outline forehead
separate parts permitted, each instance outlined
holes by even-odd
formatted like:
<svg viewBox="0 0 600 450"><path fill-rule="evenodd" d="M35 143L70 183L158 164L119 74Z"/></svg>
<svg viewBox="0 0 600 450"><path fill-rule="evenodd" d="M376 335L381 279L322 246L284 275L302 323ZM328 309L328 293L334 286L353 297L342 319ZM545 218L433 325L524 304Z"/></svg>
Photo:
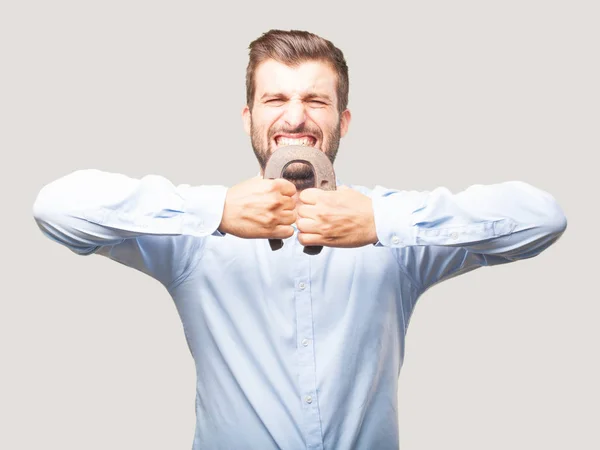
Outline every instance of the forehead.
<svg viewBox="0 0 600 450"><path fill-rule="evenodd" d="M337 84L337 75L329 63L320 61L309 61L303 62L295 66L290 66L271 59L261 63L257 68L255 74L255 94L259 97L265 93L284 93L289 95L306 93L306 92L327 94L333 97L335 96Z"/></svg>

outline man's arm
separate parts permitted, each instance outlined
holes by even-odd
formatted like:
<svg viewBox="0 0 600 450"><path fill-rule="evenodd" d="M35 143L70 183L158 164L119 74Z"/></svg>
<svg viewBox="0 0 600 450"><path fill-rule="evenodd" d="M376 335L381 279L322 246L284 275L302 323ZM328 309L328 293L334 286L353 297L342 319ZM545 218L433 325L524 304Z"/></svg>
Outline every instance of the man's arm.
<svg viewBox="0 0 600 450"><path fill-rule="evenodd" d="M399 261L415 276L422 289L426 289L436 283L478 267L496 265L534 257L558 240L566 229L567 221L561 208L550 194L523 182L512 181L493 185L475 185L455 195L445 188L438 188L430 192L396 191L378 187L371 194L378 241L376 245L394 248Z"/></svg>
<svg viewBox="0 0 600 450"><path fill-rule="evenodd" d="M100 254L146 273L168 286L181 279L189 266L190 260L201 252L206 236L230 234L244 238L285 238L294 234L291 224L295 222L295 186L287 180L266 180L255 178L244 181L232 187L175 185L162 176L150 175L137 179L120 174L91 169L75 171L46 185L40 190L33 206L33 215L40 229L45 235L80 255Z"/></svg>
<svg viewBox="0 0 600 450"><path fill-rule="evenodd" d="M156 175L148 175L138 180L124 175L91 169L75 171L48 184L39 191L33 206L33 215L41 231L49 238L65 246L75 253L81 255L100 254L146 273L167 285L176 279L184 270L191 255L200 248L203 237L213 234L221 235L217 230L221 220L227 188L220 186L204 186L174 185L166 178Z"/></svg>
<svg viewBox="0 0 600 450"><path fill-rule="evenodd" d="M448 278L482 266L500 264L536 256L559 238L566 228L566 217L552 195L525 183L513 181L494 185L475 185L455 195L445 188L438 188L430 192L401 191L377 187L372 191L359 187L329 191L309 188L300 194L299 218L300 242L304 245L322 245L334 247L357 247L371 244L392 249L401 265L405 266L422 289Z"/></svg>

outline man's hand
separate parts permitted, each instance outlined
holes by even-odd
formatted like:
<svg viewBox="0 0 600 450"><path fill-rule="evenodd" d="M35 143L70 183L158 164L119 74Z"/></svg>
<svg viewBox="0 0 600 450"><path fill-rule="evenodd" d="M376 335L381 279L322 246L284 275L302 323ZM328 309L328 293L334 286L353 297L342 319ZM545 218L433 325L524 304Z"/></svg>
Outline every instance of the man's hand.
<svg viewBox="0 0 600 450"><path fill-rule="evenodd" d="M337 191L327 191L315 188L306 189L300 193L299 198L297 227L299 231L299 242L304 246L357 247L378 242L376 231L371 199L361 193L342 185Z"/></svg>
<svg viewBox="0 0 600 450"><path fill-rule="evenodd" d="M296 221L295 200L296 189L295 185L289 181L281 178L272 180L255 177L231 187L227 192L222 220L218 230L243 238L277 238L281 239L291 237L295 231L291 225Z"/></svg>

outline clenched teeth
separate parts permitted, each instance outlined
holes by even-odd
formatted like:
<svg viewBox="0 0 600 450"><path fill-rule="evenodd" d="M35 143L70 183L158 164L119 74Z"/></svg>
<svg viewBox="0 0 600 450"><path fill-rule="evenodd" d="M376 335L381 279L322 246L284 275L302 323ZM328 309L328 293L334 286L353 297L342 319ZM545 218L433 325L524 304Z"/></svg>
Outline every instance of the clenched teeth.
<svg viewBox="0 0 600 450"><path fill-rule="evenodd" d="M294 138L284 137L280 137L276 139L277 146L312 146L314 141L311 137Z"/></svg>

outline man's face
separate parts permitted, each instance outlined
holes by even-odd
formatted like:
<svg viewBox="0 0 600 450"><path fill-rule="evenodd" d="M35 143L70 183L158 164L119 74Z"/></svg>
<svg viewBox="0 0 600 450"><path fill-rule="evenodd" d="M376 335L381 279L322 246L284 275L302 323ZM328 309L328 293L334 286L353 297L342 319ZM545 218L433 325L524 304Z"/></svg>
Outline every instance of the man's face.
<svg viewBox="0 0 600 450"><path fill-rule="evenodd" d="M316 147L325 153L333 164L338 148L340 138L346 134L350 120L350 113L347 109L340 116L337 104L337 75L328 63L317 61L307 61L295 67L291 67L273 60L267 60L258 66L255 73L255 95L252 111L246 106L243 113L245 131L250 135L253 148L263 173L267 161L271 153L278 147L290 145L304 145ZM285 177L295 183L299 189L312 186L313 174L309 166L301 163L294 163L286 168Z"/></svg>

